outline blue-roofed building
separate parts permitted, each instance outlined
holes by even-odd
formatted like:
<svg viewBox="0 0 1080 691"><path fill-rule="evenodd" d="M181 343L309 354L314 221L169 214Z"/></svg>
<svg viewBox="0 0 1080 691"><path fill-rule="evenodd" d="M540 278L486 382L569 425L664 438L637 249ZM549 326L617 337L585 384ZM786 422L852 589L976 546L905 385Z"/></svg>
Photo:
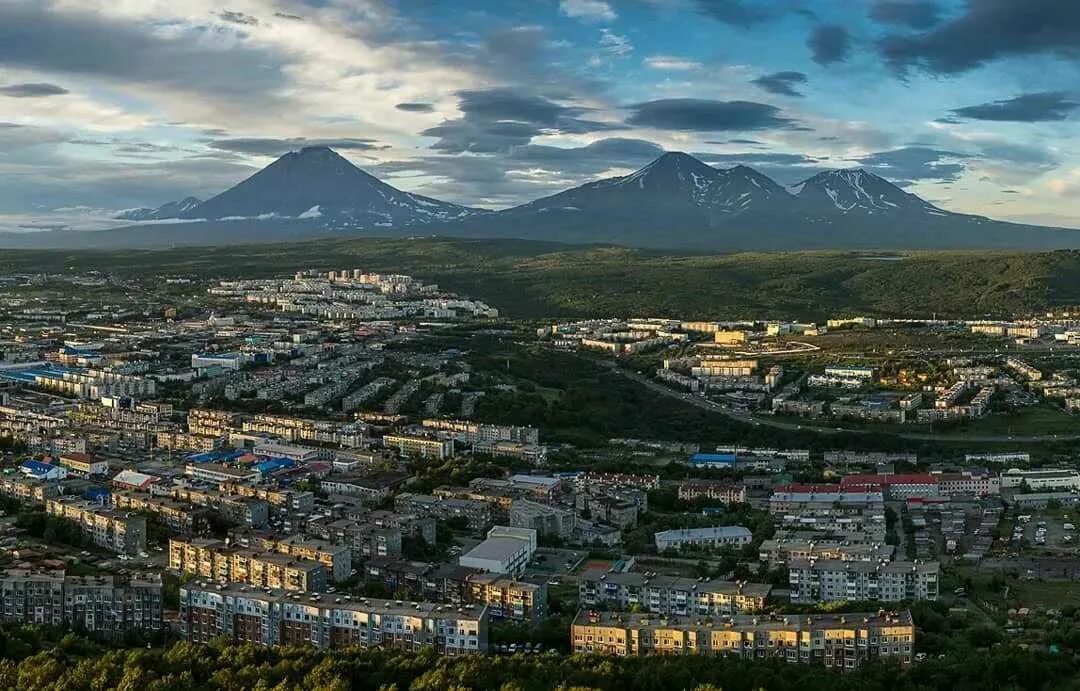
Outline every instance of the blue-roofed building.
<svg viewBox="0 0 1080 691"><path fill-rule="evenodd" d="M255 464L253 467L264 478L276 472L292 468L296 465L295 461L287 458L271 458Z"/></svg>
<svg viewBox="0 0 1080 691"><path fill-rule="evenodd" d="M225 463L234 461L247 453L243 451L230 451L216 450L207 452L199 453L188 456L186 460L196 463Z"/></svg>
<svg viewBox="0 0 1080 691"><path fill-rule="evenodd" d="M737 455L730 453L697 453L690 457L690 464L697 467L716 468L732 468L736 466L737 462Z"/></svg>
<svg viewBox="0 0 1080 691"><path fill-rule="evenodd" d="M90 487L84 491L83 496L87 499L99 503L107 503L111 494L107 488L101 487Z"/></svg>
<svg viewBox="0 0 1080 691"><path fill-rule="evenodd" d="M61 465L46 463L33 459L29 459L20 464L20 470L25 476L40 480L61 480L67 477L67 469Z"/></svg>

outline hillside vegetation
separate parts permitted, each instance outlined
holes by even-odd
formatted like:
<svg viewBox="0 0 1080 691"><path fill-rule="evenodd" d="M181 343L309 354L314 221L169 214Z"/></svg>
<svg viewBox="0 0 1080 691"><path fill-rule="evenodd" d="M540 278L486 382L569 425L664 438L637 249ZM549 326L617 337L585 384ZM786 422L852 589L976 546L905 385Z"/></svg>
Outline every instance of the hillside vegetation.
<svg viewBox="0 0 1080 691"><path fill-rule="evenodd" d="M676 254L611 246L584 247L522 240L469 240L430 238L407 240L374 238L241 247L185 248L154 251L0 251L0 272L74 272L94 269L125 275L215 277L255 277L284 275L303 268L353 268L410 273L495 304L509 316L523 318L574 317L629 314L713 319L760 318L819 319L841 313L906 316L1001 317L1080 303L1080 251L1037 253L972 252L920 252L879 255L847 252L791 252L712 255Z"/></svg>

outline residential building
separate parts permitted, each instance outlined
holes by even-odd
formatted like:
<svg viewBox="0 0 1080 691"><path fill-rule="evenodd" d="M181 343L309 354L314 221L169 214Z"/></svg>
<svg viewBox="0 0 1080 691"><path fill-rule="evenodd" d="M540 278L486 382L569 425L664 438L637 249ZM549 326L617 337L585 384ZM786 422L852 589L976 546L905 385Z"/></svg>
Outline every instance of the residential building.
<svg viewBox="0 0 1080 691"><path fill-rule="evenodd" d="M845 561L826 559L794 559L789 562L789 583L791 603L819 603L839 601L872 601L892 603L910 600L936 600L939 594L940 565L936 562L895 561L882 564L866 561Z"/></svg>
<svg viewBox="0 0 1080 691"><path fill-rule="evenodd" d="M700 499L709 499L723 504L740 503L746 502L747 494L744 484L727 481L717 480L687 480L677 484L678 499L686 501L694 501Z"/></svg>
<svg viewBox="0 0 1080 691"><path fill-rule="evenodd" d="M658 551L663 552L670 549L681 549L685 547L724 547L728 546L739 547L750 543L752 539L751 531L743 526L721 526L717 527L677 529L658 532L654 534L655 543Z"/></svg>
<svg viewBox="0 0 1080 691"><path fill-rule="evenodd" d="M574 653L604 653L622 656L635 656L655 654L688 654L732 656L750 660L773 658L793 663L814 664L851 671L874 660L893 660L908 665L912 660L915 630L910 612L756 616L752 615L720 616L665 616L581 610L574 620L570 636Z"/></svg>
<svg viewBox="0 0 1080 691"><path fill-rule="evenodd" d="M415 456L426 459L444 460L454 456L454 440L411 435L397 434L389 434L383 436L382 440L385 447L393 449L403 456Z"/></svg>
<svg viewBox="0 0 1080 691"><path fill-rule="evenodd" d="M50 498L45 501L46 510L49 514L74 521L90 539L96 545L117 553L135 555L146 550L146 517L105 507L88 501L68 498Z"/></svg>
<svg viewBox="0 0 1080 691"><path fill-rule="evenodd" d="M609 572L601 569L589 569L579 578L579 602L582 607L615 607L625 610L636 609L661 615L709 615L751 613L763 610L771 588L766 584L697 579L658 575L650 577L638 572Z"/></svg>
<svg viewBox="0 0 1080 691"><path fill-rule="evenodd" d="M457 655L487 651L488 611L485 606L467 605L457 608L431 603L405 603L379 602L345 597L325 598L315 595L305 597L275 589L260 591L236 584L224 585L194 583L180 588L180 624L183 636L193 643L204 643L221 636L240 642L266 646L285 645L311 645L320 649L336 649L355 646L419 651L430 646L442 655Z"/></svg>
<svg viewBox="0 0 1080 691"><path fill-rule="evenodd" d="M465 601L486 604L491 617L511 620L537 622L543 619L546 614L547 602L547 583L528 583L489 573L481 573L468 575L465 580Z"/></svg>

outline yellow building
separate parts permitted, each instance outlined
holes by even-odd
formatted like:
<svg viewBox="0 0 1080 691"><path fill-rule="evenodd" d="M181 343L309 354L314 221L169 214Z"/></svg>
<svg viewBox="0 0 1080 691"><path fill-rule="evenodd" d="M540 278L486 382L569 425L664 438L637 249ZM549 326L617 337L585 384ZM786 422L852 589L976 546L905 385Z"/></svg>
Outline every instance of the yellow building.
<svg viewBox="0 0 1080 691"><path fill-rule="evenodd" d="M749 659L778 658L797 663L816 664L850 670L860 667L864 662L879 659L893 659L905 664L911 663L915 632L910 612L805 615L664 616L583 610L575 617L571 633L573 652L595 652L626 656L658 654L688 654L733 655Z"/></svg>

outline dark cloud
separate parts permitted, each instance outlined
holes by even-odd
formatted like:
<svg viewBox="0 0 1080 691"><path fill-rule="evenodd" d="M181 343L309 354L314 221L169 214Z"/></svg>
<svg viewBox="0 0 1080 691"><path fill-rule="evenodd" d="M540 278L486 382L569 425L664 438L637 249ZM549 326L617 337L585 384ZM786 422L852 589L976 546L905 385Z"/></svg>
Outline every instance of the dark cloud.
<svg viewBox="0 0 1080 691"><path fill-rule="evenodd" d="M218 13L218 17L223 21L240 25L253 26L259 24L259 20L255 17L241 12L228 10L224 10Z"/></svg>
<svg viewBox="0 0 1080 691"><path fill-rule="evenodd" d="M972 157L966 154L924 146L914 145L887 151L873 153L856 160L866 168L898 184L907 185L919 181L937 181L941 182L956 181L966 168L963 161Z"/></svg>
<svg viewBox="0 0 1080 691"><path fill-rule="evenodd" d="M317 139L309 139L301 137L287 139L265 138L239 138L212 140L206 143L211 148L217 150L236 153L264 156L277 156L309 146L323 146L340 150L367 151L387 148L374 140L361 138Z"/></svg>
<svg viewBox="0 0 1080 691"><path fill-rule="evenodd" d="M1012 56L1047 54L1076 59L1080 56L1080 2L1072 0L969 0L962 14L928 32L913 35L903 34L891 35L882 40L880 47L887 60L900 70L913 66L938 74L953 74L969 70L996 59Z"/></svg>
<svg viewBox="0 0 1080 691"><path fill-rule="evenodd" d="M292 21L305 21L305 18L299 15L283 12L278 11L274 13L274 17L275 17Z"/></svg>
<svg viewBox="0 0 1080 691"><path fill-rule="evenodd" d="M738 153L711 153L704 152L692 154L696 157L710 164L714 163L727 166L741 164L747 165L762 164L787 165L806 165L818 163L818 159L812 158L803 154L791 153L744 152Z"/></svg>
<svg viewBox="0 0 1080 691"><path fill-rule="evenodd" d="M803 94L795 89L796 85L807 83L807 76L803 73L795 71L782 71L762 76L751 81L756 85L766 91L775 94L802 98Z"/></svg>
<svg viewBox="0 0 1080 691"><path fill-rule="evenodd" d="M398 103L395 107L400 110L408 112L414 112L429 113L434 111L434 107L431 103L409 102L405 102L403 103Z"/></svg>
<svg viewBox="0 0 1080 691"><path fill-rule="evenodd" d="M281 57L234 41L230 46L218 49L199 37L205 30L176 31L166 36L148 30L142 25L126 24L84 13L59 14L38 3L0 3L0 65L47 72L89 75L124 84L143 84L186 92L197 92L209 98L232 101L245 98L248 105L277 100L273 95L284 82Z"/></svg>
<svg viewBox="0 0 1080 691"><path fill-rule="evenodd" d="M791 126L792 121L781 116L781 111L774 106L748 101L722 101L686 98L655 100L629 106L632 113L628 120L629 124L662 129L692 131L714 131L737 130L748 131L787 128Z"/></svg>
<svg viewBox="0 0 1080 691"><path fill-rule="evenodd" d="M515 205L578 185L588 180L610 175L613 169L633 170L646 165L664 152L662 147L646 140L614 137L599 140L585 146L564 148L544 145L526 145L514 147L502 155L453 155L435 154L416 159L384 162L370 167L370 171L394 184L434 197L476 205L495 207ZM417 175L424 180L420 186L410 184Z"/></svg>
<svg viewBox="0 0 1080 691"><path fill-rule="evenodd" d="M870 9L870 16L876 21L880 23L908 27L914 29L927 29L938 23L941 18L941 8L938 3L930 0L877 0Z"/></svg>
<svg viewBox="0 0 1080 691"><path fill-rule="evenodd" d="M526 163L532 165L557 164L562 172L587 175L613 168L636 168L648 163L664 153L664 149L655 143L645 140L630 138L605 138L582 147L566 148L542 145L529 145L513 148L507 160L512 164Z"/></svg>
<svg viewBox="0 0 1080 691"><path fill-rule="evenodd" d="M21 83L0 87L0 95L17 98L32 98L64 95L70 93L67 89L50 83Z"/></svg>
<svg viewBox="0 0 1080 691"><path fill-rule="evenodd" d="M979 120L1025 122L1058 121L1067 119L1072 112L1080 106L1080 101L1072 100L1067 92L1056 91L1025 94L1012 98L954 109L950 112L959 117Z"/></svg>
<svg viewBox="0 0 1080 691"><path fill-rule="evenodd" d="M458 107L463 117L446 121L421 133L425 136L438 138L431 148L450 153L490 153L507 152L511 147L529 144L534 136L551 133L577 134L614 129L614 125L580 118L588 109L564 105L548 98L520 90L507 88L495 88L484 90L467 90L458 92Z"/></svg>
<svg viewBox="0 0 1080 691"><path fill-rule="evenodd" d="M824 66L845 60L850 52L851 46L850 37L847 30L843 26L826 24L817 26L808 37L807 44L811 50L813 61Z"/></svg>
<svg viewBox="0 0 1080 691"><path fill-rule="evenodd" d="M775 18L778 14L776 9L768 6L761 0L697 0L697 6L701 12L723 23L742 27L746 27L769 21Z"/></svg>

